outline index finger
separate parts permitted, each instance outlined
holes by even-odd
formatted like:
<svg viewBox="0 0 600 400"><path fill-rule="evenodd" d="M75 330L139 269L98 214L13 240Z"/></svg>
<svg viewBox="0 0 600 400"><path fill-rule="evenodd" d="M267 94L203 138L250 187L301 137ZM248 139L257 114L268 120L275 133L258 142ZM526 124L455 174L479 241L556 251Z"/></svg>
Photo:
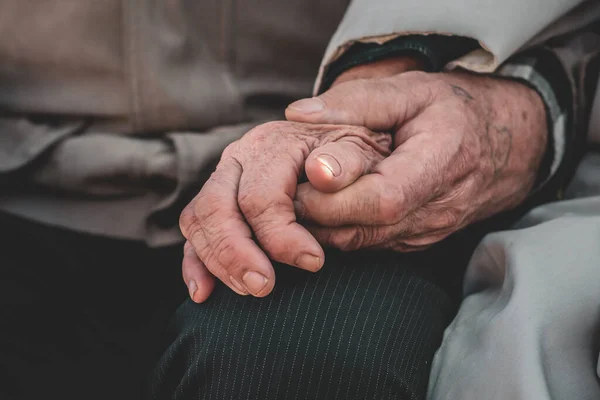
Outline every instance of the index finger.
<svg viewBox="0 0 600 400"><path fill-rule="evenodd" d="M216 170L197 196L186 208L182 214L180 222L182 232L191 244L200 259L206 266L210 272L239 294L251 294L261 297L270 293L274 285L275 277L273 268L268 258L252 239L252 233L245 222L237 204L237 194L242 167L232 158L226 158L219 163Z"/></svg>
<svg viewBox="0 0 600 400"><path fill-rule="evenodd" d="M259 133L268 137L256 138L262 142L269 142L274 138L267 135L277 135L277 139L273 141L273 146L262 146L260 154L249 154L245 156L244 170L241 177L238 198L239 207L255 235L258 242L271 259L313 272L319 270L324 262L324 252L318 242L306 229L296 222L293 201L299 176L304 164L304 160L311 149L310 145L297 138L286 132Z"/></svg>

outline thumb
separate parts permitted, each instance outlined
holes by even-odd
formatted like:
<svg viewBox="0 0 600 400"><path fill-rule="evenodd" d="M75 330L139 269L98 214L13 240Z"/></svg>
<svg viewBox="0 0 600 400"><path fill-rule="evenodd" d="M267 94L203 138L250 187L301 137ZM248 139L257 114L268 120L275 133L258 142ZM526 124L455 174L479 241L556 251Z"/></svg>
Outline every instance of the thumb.
<svg viewBox="0 0 600 400"><path fill-rule="evenodd" d="M306 176L316 190L323 192L335 192L353 183L360 177L371 172L375 166L391 153L388 150L391 144L391 138L389 134L381 133L375 133L379 138L376 144L377 149L371 145L366 145L362 140L351 136L338 141L326 144L313 150L307 158L305 165Z"/></svg>
<svg viewBox="0 0 600 400"><path fill-rule="evenodd" d="M361 79L342 83L332 88L320 96L297 101L289 105L286 111L286 118L291 121L319 124L342 124L360 126L376 131L392 131L418 114L430 101L429 79L420 72L409 72L384 79Z"/></svg>
<svg viewBox="0 0 600 400"><path fill-rule="evenodd" d="M395 150L391 155L383 160L373 168L373 173L362 176L352 184L334 193L326 193L316 190L309 184L299 185L296 192L295 205L296 213L306 222L327 227L338 227L358 224L367 226L380 225L390 226L402 222L405 217L435 196L445 177L442 173L442 167L437 159L440 151L422 152L423 148L431 147L431 139L425 135L412 137ZM413 224L413 220L406 220L403 224ZM402 228L411 229L410 225ZM373 237L366 242L377 239Z"/></svg>

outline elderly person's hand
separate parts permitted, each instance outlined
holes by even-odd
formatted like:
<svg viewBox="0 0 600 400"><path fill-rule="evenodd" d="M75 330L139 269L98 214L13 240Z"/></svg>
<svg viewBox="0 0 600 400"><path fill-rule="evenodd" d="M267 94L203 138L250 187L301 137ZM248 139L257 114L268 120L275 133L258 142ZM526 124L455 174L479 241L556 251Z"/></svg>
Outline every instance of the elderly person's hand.
<svg viewBox="0 0 600 400"><path fill-rule="evenodd" d="M183 274L191 296L197 302L205 301L213 289L215 276L239 294L262 297L270 293L274 285L275 278L270 259L311 271L318 271L325 261L322 248L309 232L297 223L293 203L299 179L304 171L316 184L338 189L370 172L371 168L390 154L391 138L388 134L373 132L363 127L351 126L316 125L282 121L264 124L247 133L243 138L227 147L215 171L197 196L184 210L180 219L180 227L187 240L184 251Z"/></svg>
<svg viewBox="0 0 600 400"><path fill-rule="evenodd" d="M313 123L344 124L363 126L375 131L389 131L394 137L394 152L365 175L349 186L339 180L336 187L328 187L320 182L306 183L299 186L296 197L295 206L302 221L321 244L347 250L363 248L386 248L402 251L421 250L471 223L516 206L524 200L532 188L546 147L547 133L545 109L542 100L535 91L517 82L466 73L427 74L419 72L409 72L391 77L350 81L338 85L317 98L302 100L291 105L286 112L288 120ZM338 160L343 170L345 160Z"/></svg>
<svg viewBox="0 0 600 400"><path fill-rule="evenodd" d="M313 183L313 187L326 191L339 190L365 174L391 152L391 137L384 133L375 133L362 127L351 126L317 126L285 122L277 122L259 126L227 148L215 172L198 195L183 211L180 221L181 229L186 238L182 268L183 277L193 300L197 302L204 302L213 290L216 276L237 293L265 296L273 289L275 279L273 269L268 258L312 271L318 270L324 263L323 250L310 233L296 223L293 202L298 182L304 175ZM407 56L384 60L353 68L338 77L336 84L349 80L390 76L422 67L422 60Z"/></svg>

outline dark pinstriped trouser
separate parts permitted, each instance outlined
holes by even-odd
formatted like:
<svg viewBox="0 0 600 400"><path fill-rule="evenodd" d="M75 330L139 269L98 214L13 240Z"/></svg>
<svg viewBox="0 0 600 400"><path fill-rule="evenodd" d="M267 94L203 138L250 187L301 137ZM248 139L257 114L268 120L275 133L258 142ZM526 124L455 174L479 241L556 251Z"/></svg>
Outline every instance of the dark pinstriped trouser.
<svg viewBox="0 0 600 400"><path fill-rule="evenodd" d="M205 305L183 304L171 322L164 353L150 380L151 395L158 399L248 399L382 398L423 399L432 356L441 339L442 330L453 317L462 271L480 234L454 237L426 252L413 254L329 253L325 268L315 276L286 266L277 266L276 293L262 300L239 296L221 286ZM0 399L139 399L149 373L164 350L159 348L161 332L186 293L180 278L181 246L153 250L140 243L90 236L37 224L0 213Z"/></svg>
<svg viewBox="0 0 600 400"><path fill-rule="evenodd" d="M277 284L273 294L263 299L238 296L223 286L218 286L215 294L204 304L198 305L188 301L180 307L169 329L168 346L151 379L150 390L152 399L424 399L431 360L441 340L443 331L454 315L458 301L441 286L452 286L460 275L452 263L467 263L468 246L455 246L450 242L421 254L328 253L326 265L320 273L312 274L286 266L277 266Z"/></svg>

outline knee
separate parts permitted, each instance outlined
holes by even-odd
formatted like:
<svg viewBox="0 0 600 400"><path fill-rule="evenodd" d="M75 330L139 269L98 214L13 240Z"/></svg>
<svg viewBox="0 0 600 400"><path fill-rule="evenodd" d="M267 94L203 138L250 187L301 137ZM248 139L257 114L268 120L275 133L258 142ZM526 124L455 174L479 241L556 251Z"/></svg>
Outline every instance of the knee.
<svg viewBox="0 0 600 400"><path fill-rule="evenodd" d="M408 286L405 279L389 280L390 275L382 274L382 278L374 274L369 286L349 280L341 282L337 288L323 279L314 278L294 284L291 290L277 290L267 298L257 299L218 292L216 300L202 305L188 303L181 309L170 347L156 370L154 393L169 393L160 398L172 398L172 391L176 389L192 398L201 391L210 399L250 398L255 399L326 398L424 398L431 359L441 340L442 332L450 318L448 303L438 288L413 279Z"/></svg>

